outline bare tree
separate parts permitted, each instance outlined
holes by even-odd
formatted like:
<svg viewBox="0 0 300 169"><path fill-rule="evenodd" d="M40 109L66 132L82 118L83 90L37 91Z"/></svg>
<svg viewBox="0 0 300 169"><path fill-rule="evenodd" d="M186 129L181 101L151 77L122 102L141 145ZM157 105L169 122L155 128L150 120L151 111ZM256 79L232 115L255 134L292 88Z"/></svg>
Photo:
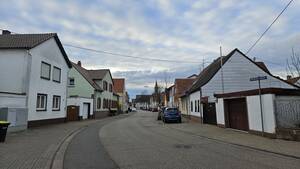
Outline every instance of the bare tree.
<svg viewBox="0 0 300 169"><path fill-rule="evenodd" d="M300 76L300 57L299 53L295 53L294 49L292 47L292 54L288 60L287 58L287 73L291 75L293 77L295 77Z"/></svg>

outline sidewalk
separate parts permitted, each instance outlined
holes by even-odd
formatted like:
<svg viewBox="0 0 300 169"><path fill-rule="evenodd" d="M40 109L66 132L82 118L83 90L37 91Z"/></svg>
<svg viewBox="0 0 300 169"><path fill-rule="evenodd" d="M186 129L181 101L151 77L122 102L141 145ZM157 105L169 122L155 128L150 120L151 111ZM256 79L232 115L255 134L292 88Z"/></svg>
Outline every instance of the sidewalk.
<svg viewBox="0 0 300 169"><path fill-rule="evenodd" d="M214 125L202 124L194 122L187 122L180 124L168 125L166 126L183 132L207 138L212 139L219 141L248 147L252 148L284 155L289 156L300 159L300 142L282 140L280 139L272 139L247 133L247 132L238 131L231 129L226 128L226 129L215 126Z"/></svg>
<svg viewBox="0 0 300 169"><path fill-rule="evenodd" d="M53 125L44 126L36 128L29 129L25 131L21 132L13 133L8 133L5 143L0 143L0 169L15 169L20 168L24 169L31 168L36 168L40 169L42 168L49 169L51 165L54 156L59 147L66 137L81 128L93 123L117 117L117 116L107 118L98 120L87 120L75 122L71 122Z"/></svg>

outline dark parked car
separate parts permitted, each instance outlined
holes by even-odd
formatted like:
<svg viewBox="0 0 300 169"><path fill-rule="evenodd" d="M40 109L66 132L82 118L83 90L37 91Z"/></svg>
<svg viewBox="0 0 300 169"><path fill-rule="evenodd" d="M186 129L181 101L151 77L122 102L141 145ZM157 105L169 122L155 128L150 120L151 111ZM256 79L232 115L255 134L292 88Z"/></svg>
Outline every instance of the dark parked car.
<svg viewBox="0 0 300 169"><path fill-rule="evenodd" d="M162 118L163 122L176 122L181 123L181 114L179 110L177 109L179 108L167 108L163 111L162 115Z"/></svg>

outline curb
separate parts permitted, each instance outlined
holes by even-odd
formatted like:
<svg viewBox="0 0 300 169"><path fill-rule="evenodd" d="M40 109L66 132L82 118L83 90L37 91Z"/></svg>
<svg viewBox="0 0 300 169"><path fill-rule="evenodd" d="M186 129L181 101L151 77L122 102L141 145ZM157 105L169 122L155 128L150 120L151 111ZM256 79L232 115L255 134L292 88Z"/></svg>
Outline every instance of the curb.
<svg viewBox="0 0 300 169"><path fill-rule="evenodd" d="M166 126L164 127L170 128L168 129L173 129L184 133L200 137L211 140L218 142L219 142L231 145L242 147L254 150L263 152L268 153L269 153L282 156L296 159L300 159L300 157L295 155L287 154L273 151L264 149L246 145L235 143L230 142L219 139L209 137L198 134L191 132L187 131L172 127L164 125Z"/></svg>
<svg viewBox="0 0 300 169"><path fill-rule="evenodd" d="M63 169L64 155L66 151L68 146L74 137L75 136L80 132L88 126L83 126L79 128L74 130L69 134L65 137L63 139L59 145L53 157L51 162L50 169Z"/></svg>

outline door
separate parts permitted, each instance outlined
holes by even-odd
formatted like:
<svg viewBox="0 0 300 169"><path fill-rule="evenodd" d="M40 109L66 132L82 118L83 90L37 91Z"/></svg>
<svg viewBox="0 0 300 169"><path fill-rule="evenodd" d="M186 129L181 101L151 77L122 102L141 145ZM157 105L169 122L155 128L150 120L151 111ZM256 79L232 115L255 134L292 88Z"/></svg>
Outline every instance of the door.
<svg viewBox="0 0 300 169"><path fill-rule="evenodd" d="M79 120L79 106L71 106L73 105L67 107L67 121L75 121Z"/></svg>
<svg viewBox="0 0 300 169"><path fill-rule="evenodd" d="M203 106L203 122L208 124L212 124L216 125L217 121L216 120L216 110L215 103L204 103Z"/></svg>
<svg viewBox="0 0 300 169"><path fill-rule="evenodd" d="M90 117L90 110L89 105L91 104L87 103L83 103L83 119L91 118Z"/></svg>
<svg viewBox="0 0 300 169"><path fill-rule="evenodd" d="M227 120L229 124L226 126L228 126L235 129L247 131L249 130L248 121L247 108L246 103L246 99L244 98L239 98L237 99L232 99L225 101L227 102L228 120Z"/></svg>

